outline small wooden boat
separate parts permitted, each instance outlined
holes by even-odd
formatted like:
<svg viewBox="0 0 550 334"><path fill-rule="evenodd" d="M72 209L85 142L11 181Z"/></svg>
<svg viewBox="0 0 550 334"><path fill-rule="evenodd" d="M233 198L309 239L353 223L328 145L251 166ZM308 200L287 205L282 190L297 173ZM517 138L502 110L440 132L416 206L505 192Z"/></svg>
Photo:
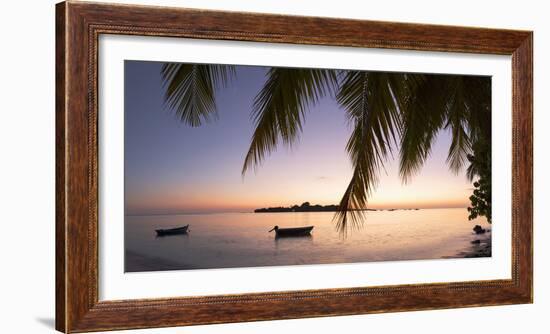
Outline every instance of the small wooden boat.
<svg viewBox="0 0 550 334"><path fill-rule="evenodd" d="M189 224L187 225L182 227L167 229L157 229L155 230L158 236L176 235L179 234L187 234L188 232Z"/></svg>
<svg viewBox="0 0 550 334"><path fill-rule="evenodd" d="M314 226L299 227L293 228L280 228L276 226L271 230L268 232L275 231L276 233L276 237L284 237L303 236L309 236Z"/></svg>

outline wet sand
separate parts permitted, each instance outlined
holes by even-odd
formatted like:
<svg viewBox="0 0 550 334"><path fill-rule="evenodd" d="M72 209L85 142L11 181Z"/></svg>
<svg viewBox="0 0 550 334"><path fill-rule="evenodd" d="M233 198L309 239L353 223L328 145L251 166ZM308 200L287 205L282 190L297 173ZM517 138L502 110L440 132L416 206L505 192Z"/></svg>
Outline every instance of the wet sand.
<svg viewBox="0 0 550 334"><path fill-rule="evenodd" d="M196 269L192 266L188 265L183 265L180 263L172 262L168 260L157 257L148 256L135 252L126 250L125 255L125 272L148 271L160 271L171 270L192 269Z"/></svg>
<svg viewBox="0 0 550 334"><path fill-rule="evenodd" d="M483 234L475 236L472 241L471 248L467 251L458 254L466 258L490 257L492 256L492 243L491 232L487 232Z"/></svg>

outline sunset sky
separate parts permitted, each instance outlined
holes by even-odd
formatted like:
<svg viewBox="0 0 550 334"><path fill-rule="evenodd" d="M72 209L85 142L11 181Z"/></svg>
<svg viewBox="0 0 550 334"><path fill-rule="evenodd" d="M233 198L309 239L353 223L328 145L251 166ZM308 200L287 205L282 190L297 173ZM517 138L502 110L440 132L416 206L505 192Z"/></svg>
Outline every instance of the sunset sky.
<svg viewBox="0 0 550 334"><path fill-rule="evenodd" d="M353 173L345 147L351 131L343 110L339 108L333 98L327 97L309 110L300 140L293 148L279 146L255 172L251 169L243 179L241 170L254 127L250 114L252 102L265 80L266 67L238 66L236 79L227 87L216 92L219 119L194 129L178 121L173 112L164 108L160 69L163 63L133 61L125 62L125 205L127 214L153 214L160 213L251 211L255 208L277 206L288 206L308 201L312 204L338 204ZM450 133L441 132L433 149L431 156L421 171L409 184L403 185L398 175L398 149L394 153L395 160L390 159L386 165L386 171L381 171L379 184L369 203L371 208L392 208L467 207L472 186L467 180L464 171L455 176L448 168L445 162L450 142Z"/></svg>

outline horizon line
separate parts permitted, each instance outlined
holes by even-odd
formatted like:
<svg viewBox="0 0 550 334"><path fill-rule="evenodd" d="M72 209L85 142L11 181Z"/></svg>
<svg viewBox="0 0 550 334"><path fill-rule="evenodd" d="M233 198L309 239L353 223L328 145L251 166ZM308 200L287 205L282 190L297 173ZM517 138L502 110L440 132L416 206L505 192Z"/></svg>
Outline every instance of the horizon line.
<svg viewBox="0 0 550 334"><path fill-rule="evenodd" d="M240 211L236 210L232 211L182 211L170 212L154 213L150 212L140 213L124 213L124 216L158 216L181 215L189 215L212 214L245 213L254 213L255 208L250 211ZM469 207L467 206L452 206L440 207L442 206L434 207L405 207L371 208L359 209L355 211L380 211L415 210L448 209L466 209ZM283 212L286 213L300 213L331 212L338 212L336 211L307 211L305 212ZM266 212L269 213L280 213L278 212Z"/></svg>

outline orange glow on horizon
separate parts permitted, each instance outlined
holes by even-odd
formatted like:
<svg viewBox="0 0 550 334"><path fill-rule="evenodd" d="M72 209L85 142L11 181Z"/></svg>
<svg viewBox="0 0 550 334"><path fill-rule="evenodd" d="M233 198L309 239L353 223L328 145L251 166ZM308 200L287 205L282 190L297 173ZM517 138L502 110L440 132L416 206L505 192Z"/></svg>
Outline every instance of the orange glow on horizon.
<svg viewBox="0 0 550 334"><path fill-rule="evenodd" d="M191 185L183 183L181 187L174 186L177 182L157 189L154 193L149 193L139 196L135 194L127 204L128 213L165 211L169 212L250 212L258 208L300 205L306 201L313 205L338 205L349 180L350 170L340 168L329 173L323 165L326 177L302 177L307 171L299 171L291 175L282 175L277 166L268 165L258 173L230 183ZM464 177L453 176L450 172L443 173L440 169L437 173L421 173L415 177L411 183L404 185L394 171L382 176L376 190L369 198L368 207L373 209L408 208L445 208L468 207L471 185Z"/></svg>
<svg viewBox="0 0 550 334"><path fill-rule="evenodd" d="M270 196L262 198L257 197L245 196L236 199L234 196L225 196L221 194L215 198L208 194L201 196L193 195L195 196L169 196L161 199L157 197L157 201L138 201L127 207L129 213L136 212L146 212L159 211L188 213L211 212L250 212L257 208L274 207L289 207L295 205L300 205L306 201L313 205L338 205L340 200L338 196L332 196L329 198L321 198L317 196L310 196L309 198L298 196L291 196L284 198L274 196ZM454 197L443 198L417 197L416 200L407 196L396 196L393 198L386 196L378 196L371 199L366 208L377 209L389 209L393 208L397 209L418 208L424 209L433 208L454 208L467 207L469 204L467 191L463 197Z"/></svg>

